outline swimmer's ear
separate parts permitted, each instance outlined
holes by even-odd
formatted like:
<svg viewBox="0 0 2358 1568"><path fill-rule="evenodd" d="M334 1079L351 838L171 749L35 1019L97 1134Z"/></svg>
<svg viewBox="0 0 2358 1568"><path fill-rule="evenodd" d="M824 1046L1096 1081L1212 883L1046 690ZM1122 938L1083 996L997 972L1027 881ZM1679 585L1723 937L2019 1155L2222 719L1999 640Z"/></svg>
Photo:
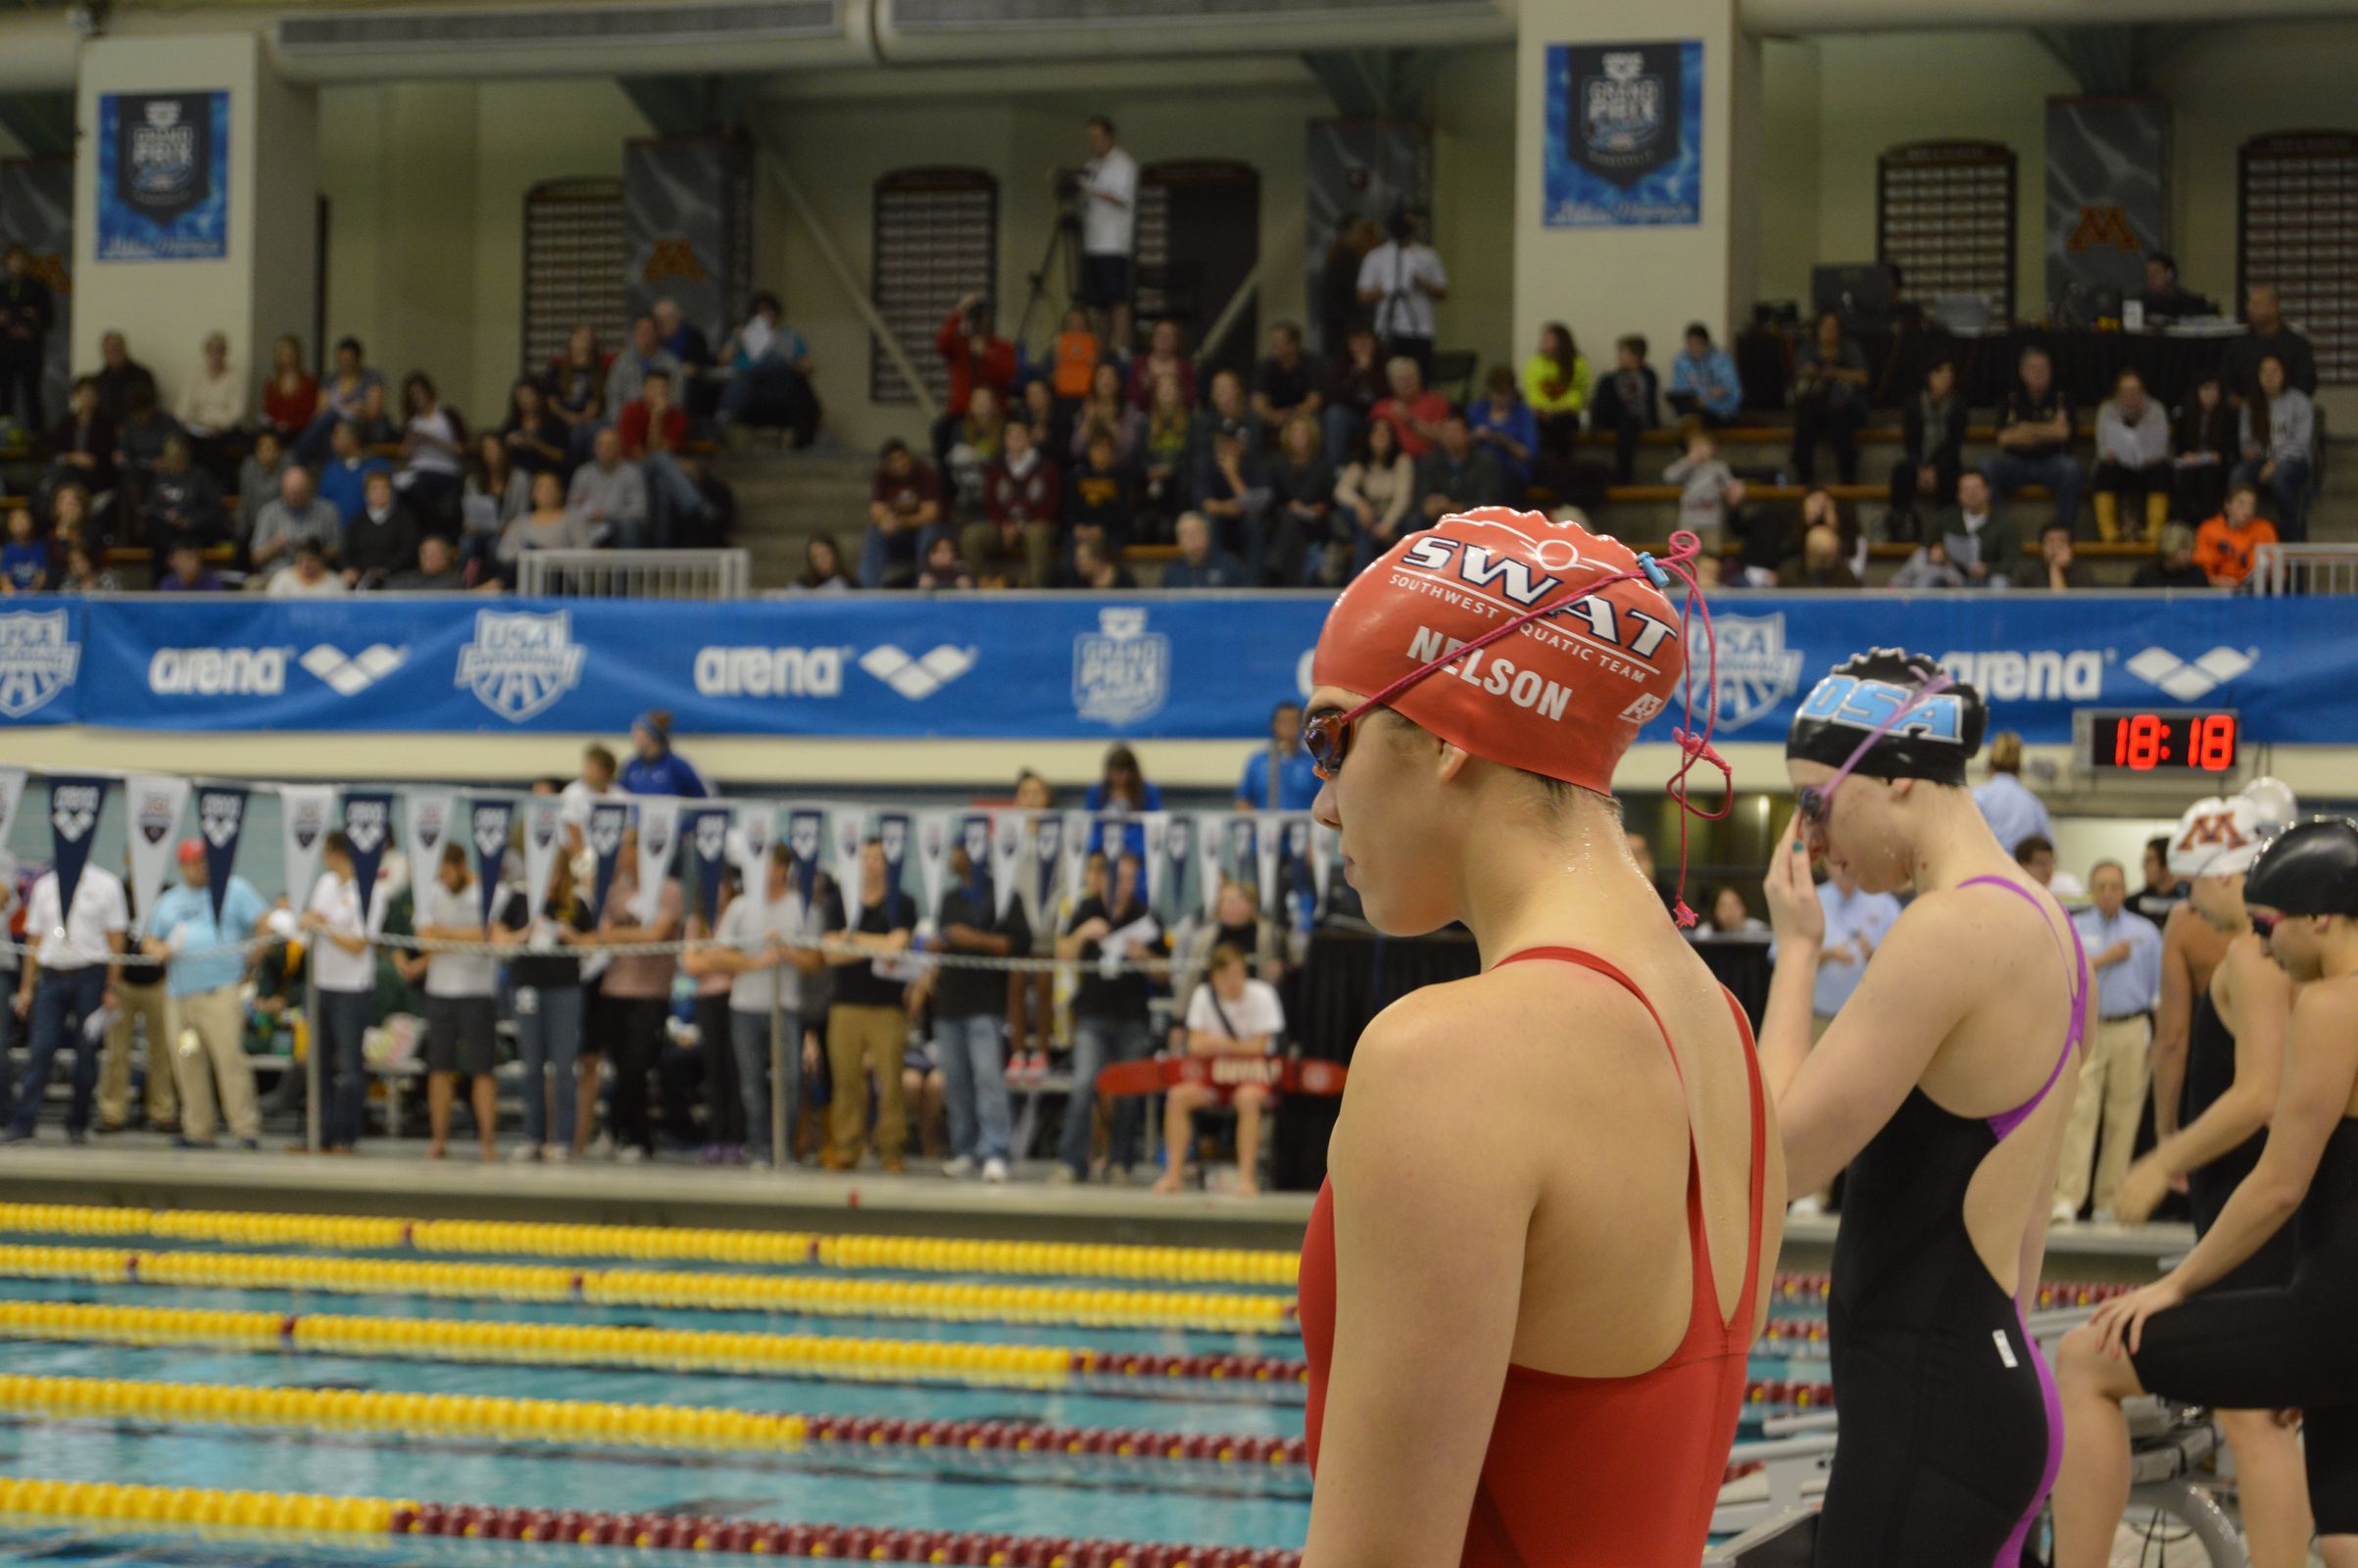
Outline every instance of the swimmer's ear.
<svg viewBox="0 0 2358 1568"><path fill-rule="evenodd" d="M1903 799L1912 793L1916 780L1911 777L1900 777L1887 781L1887 785L1893 795Z"/></svg>
<svg viewBox="0 0 2358 1568"><path fill-rule="evenodd" d="M1445 741L1440 744L1438 777L1444 783L1456 781L1465 765L1472 759L1470 754L1454 744Z"/></svg>

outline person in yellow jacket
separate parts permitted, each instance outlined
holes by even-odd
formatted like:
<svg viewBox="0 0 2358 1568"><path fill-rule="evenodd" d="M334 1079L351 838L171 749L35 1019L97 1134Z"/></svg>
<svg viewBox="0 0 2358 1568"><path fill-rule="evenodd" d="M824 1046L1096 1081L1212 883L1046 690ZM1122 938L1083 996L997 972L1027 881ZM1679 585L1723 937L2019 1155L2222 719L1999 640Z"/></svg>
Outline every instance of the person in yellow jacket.
<svg viewBox="0 0 2358 1568"><path fill-rule="evenodd" d="M1538 419L1542 453L1552 458L1568 458L1580 428L1592 385L1589 361L1579 351L1571 330L1561 322L1548 322L1542 330L1538 350L1523 366L1522 384L1525 397Z"/></svg>

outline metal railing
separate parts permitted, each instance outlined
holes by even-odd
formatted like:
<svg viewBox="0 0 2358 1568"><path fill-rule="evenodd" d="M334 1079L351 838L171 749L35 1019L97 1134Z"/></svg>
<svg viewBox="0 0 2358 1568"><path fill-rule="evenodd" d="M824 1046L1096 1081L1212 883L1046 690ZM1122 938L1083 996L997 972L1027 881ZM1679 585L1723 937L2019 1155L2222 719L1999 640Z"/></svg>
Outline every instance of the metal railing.
<svg viewBox="0 0 2358 1568"><path fill-rule="evenodd" d="M749 597L751 582L750 553L743 549L683 550L528 550L518 558L517 593L525 596L702 600L734 600Z"/></svg>
<svg viewBox="0 0 2358 1568"><path fill-rule="evenodd" d="M2272 543L2256 546L2253 569L2248 579L2252 593L2266 596L2358 594L2358 543Z"/></svg>

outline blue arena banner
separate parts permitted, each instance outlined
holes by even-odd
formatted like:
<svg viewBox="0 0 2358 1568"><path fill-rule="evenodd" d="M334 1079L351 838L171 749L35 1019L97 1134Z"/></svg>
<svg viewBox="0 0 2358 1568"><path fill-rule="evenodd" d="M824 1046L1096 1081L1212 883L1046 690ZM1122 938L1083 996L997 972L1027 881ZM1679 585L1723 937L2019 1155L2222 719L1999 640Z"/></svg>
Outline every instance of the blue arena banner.
<svg viewBox="0 0 2358 1568"><path fill-rule="evenodd" d="M219 260L227 254L227 161L229 153L229 95L221 90L104 95L100 97L96 257L99 262Z"/></svg>
<svg viewBox="0 0 2358 1568"><path fill-rule="evenodd" d="M1593 45L1557 44L1547 49L1543 222L1547 227L1684 226L1699 223L1701 199L1703 47L1699 40Z"/></svg>
<svg viewBox="0 0 2358 1568"><path fill-rule="evenodd" d="M18 597L0 612L0 728L59 724L178 731L624 734L635 713L667 708L679 733L882 738L1240 739L1263 735L1272 700L1306 692L1308 658L1330 604L1319 595L1142 595L1112 600L1075 594L927 598L887 595L710 604L369 596L321 601ZM1933 655L1990 698L1997 722L2039 744L2069 741L2074 710L2092 707L2236 708L2252 743L2344 745L2358 730L2358 687L2338 664L2350 619L2348 599L2140 594L1773 594L1726 590L1714 596L1720 738L1732 743L1780 741L1807 685L1853 652L1897 642ZM1668 740L1676 706L1644 738Z"/></svg>

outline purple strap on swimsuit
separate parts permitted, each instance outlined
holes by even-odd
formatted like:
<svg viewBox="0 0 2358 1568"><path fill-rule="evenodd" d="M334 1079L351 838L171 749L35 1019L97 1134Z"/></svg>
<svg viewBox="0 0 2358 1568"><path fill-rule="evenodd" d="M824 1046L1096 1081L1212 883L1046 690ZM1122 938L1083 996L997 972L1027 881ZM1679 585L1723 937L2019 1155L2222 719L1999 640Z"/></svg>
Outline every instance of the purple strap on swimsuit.
<svg viewBox="0 0 2358 1568"><path fill-rule="evenodd" d="M1995 1138L2002 1141L2036 1110L2060 1078L2072 1053L2085 1039L2088 1004L2085 955L2076 927L2069 926L2074 967L2072 1016L2064 1047L2048 1079L2031 1099L2016 1108L1986 1118ZM2002 887L2020 897L2039 910L2043 924L2046 913L2035 896L2017 882L1998 876L1982 876L1966 880L1960 886L1987 884ZM2049 926L2049 934L2062 954L2063 945Z"/></svg>

